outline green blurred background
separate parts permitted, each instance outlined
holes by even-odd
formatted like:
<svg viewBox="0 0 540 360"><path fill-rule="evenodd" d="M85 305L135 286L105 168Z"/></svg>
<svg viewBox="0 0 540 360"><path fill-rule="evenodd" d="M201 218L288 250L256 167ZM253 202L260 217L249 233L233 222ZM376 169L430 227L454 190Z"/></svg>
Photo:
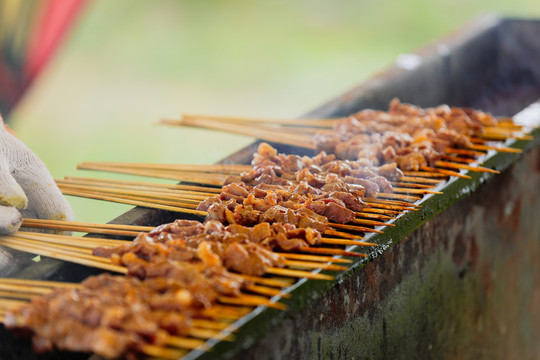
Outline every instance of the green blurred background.
<svg viewBox="0 0 540 360"><path fill-rule="evenodd" d="M493 1L435 0L390 1L324 1L318 0L284 1L240 0L236 1L92 0L85 10L65 43L9 118L12 126L22 140L38 154L56 179L68 175L120 178L120 176L75 170L80 161L119 161L173 163L213 163L250 143L252 138L192 129L156 126L155 122L162 117L173 118L183 112L268 117L296 117L340 94L392 64L397 55L413 51L450 34L481 15L489 13L509 16L540 17L540 3L536 0ZM128 210L130 206L69 197L77 219L81 221L106 222Z"/></svg>

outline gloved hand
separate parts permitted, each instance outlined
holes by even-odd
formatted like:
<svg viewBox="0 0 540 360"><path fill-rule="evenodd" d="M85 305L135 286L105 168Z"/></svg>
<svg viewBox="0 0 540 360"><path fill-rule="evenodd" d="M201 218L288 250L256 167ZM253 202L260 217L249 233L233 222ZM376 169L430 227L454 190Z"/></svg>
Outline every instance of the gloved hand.
<svg viewBox="0 0 540 360"><path fill-rule="evenodd" d="M0 117L0 235L17 231L23 218L32 218L66 220L73 220L72 210L56 185L51 175L45 166L35 154L10 132L4 126Z"/></svg>

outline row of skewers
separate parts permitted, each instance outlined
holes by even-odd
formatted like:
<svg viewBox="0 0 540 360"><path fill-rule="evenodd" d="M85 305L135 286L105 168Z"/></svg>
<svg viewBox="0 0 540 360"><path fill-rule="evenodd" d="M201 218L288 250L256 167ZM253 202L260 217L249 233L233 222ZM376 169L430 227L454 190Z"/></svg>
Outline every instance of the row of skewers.
<svg viewBox="0 0 540 360"><path fill-rule="evenodd" d="M359 248L377 245L364 239L372 233L380 233L404 212L419 210L418 199L440 193L437 188L451 176L467 178L462 170L494 173L498 171L477 165L487 151L516 152L520 150L501 146L500 141L508 139L530 139L525 130L508 119L497 119L480 111L443 106L430 109L423 109L394 100L387 112L366 110L343 119L300 120L279 123L256 119L242 119L183 116L182 125L227 129L239 132L249 129L263 139L323 150L312 157L281 154L267 143L261 144L250 165L188 165L101 163L82 163L79 168L178 180L182 184L170 185L147 182L68 177L57 182L64 194L149 207L204 217L205 221L178 220L155 228L26 220L24 226L131 236L143 231L132 241L26 233L22 232L0 239L1 245L121 273L127 276L104 275L90 278L81 284L22 283L9 279L0 280L0 317L9 328L33 332L36 350L63 349L94 352L107 357L134 357L141 354L175 359L192 348L204 349L209 338L225 338L231 334L231 323L258 305L284 309L279 300L287 297L286 288L299 278L331 280L333 276L319 271L344 271L351 260L345 257L366 257ZM67 320L61 309L72 307ZM81 329L74 335L67 329ZM22 304L32 298L30 305Z"/></svg>

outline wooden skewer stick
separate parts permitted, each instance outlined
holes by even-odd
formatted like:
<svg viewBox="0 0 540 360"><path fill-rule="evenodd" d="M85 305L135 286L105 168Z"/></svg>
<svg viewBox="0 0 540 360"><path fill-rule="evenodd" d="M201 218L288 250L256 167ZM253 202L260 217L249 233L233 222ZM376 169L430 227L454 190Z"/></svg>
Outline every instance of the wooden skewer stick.
<svg viewBox="0 0 540 360"><path fill-rule="evenodd" d="M436 179L432 179L421 177L407 176L403 176L400 180L405 182L409 182L425 184L437 185L442 182L441 181L441 180Z"/></svg>
<svg viewBox="0 0 540 360"><path fill-rule="evenodd" d="M180 358L186 354L186 351L175 349L170 349L159 346L148 344L143 344L139 346L141 351L145 355L162 359L172 360L176 360Z"/></svg>
<svg viewBox="0 0 540 360"><path fill-rule="evenodd" d="M59 282L55 281L39 280L30 279L12 278L0 278L0 283L15 284L23 284L29 286L37 287L52 288L79 288L82 286L77 283Z"/></svg>
<svg viewBox="0 0 540 360"><path fill-rule="evenodd" d="M463 169L476 172L485 172L499 174L500 172L496 170L490 169L485 167L477 166L472 166L464 164L458 164L450 162L442 161L438 161L435 163L437 166L444 167L460 169Z"/></svg>
<svg viewBox="0 0 540 360"><path fill-rule="evenodd" d="M442 159L456 163L462 163L469 164L477 162L477 160L473 158L464 157L454 156L442 155L444 156L441 156Z"/></svg>
<svg viewBox="0 0 540 360"><path fill-rule="evenodd" d="M367 232L379 233L383 233L383 231L373 229L364 227L351 225L343 224L336 224L332 223L331 226L338 229L342 229L350 231Z"/></svg>
<svg viewBox="0 0 540 360"><path fill-rule="evenodd" d="M320 248L310 247L301 247L299 250L306 253L318 254L331 255L338 255L352 257L367 257L367 255L362 253L357 253L339 249Z"/></svg>
<svg viewBox="0 0 540 360"><path fill-rule="evenodd" d="M345 271L349 269L343 266L331 264L322 264L319 262L313 262L294 260L284 260L284 264L288 267L293 268L313 270L314 269L320 269L332 271Z"/></svg>
<svg viewBox="0 0 540 360"><path fill-rule="evenodd" d="M445 152L450 154L454 154L472 157L480 157L487 154L487 153L479 151L467 149L449 148L445 148Z"/></svg>
<svg viewBox="0 0 540 360"><path fill-rule="evenodd" d="M227 123L221 123L217 121L198 119L183 119L181 125L199 127L230 132L246 136L254 137L273 142L283 143L291 145L304 147L312 149L316 149L315 145L309 137L303 137L297 134L294 134L283 131L277 131L267 127L259 127L252 125L246 125ZM179 125L179 121L172 122L162 119L159 123L169 125Z"/></svg>
<svg viewBox="0 0 540 360"><path fill-rule="evenodd" d="M414 204L409 204L408 206L400 205L392 205L388 204L388 205L380 203L377 203L372 200L365 200L365 203L373 207L369 208L365 208L362 210L371 212L374 210L378 209L387 210L402 211L406 211L410 210L414 211L418 210L417 207L411 206Z"/></svg>
<svg viewBox="0 0 540 360"><path fill-rule="evenodd" d="M486 132L479 135L482 138L492 140L504 140L502 141L509 139L524 140L529 141L534 139L534 137L529 135L525 135L521 133L510 132L506 133L500 133Z"/></svg>
<svg viewBox="0 0 540 360"><path fill-rule="evenodd" d="M354 219L352 222L356 224L366 225L377 226L395 226L394 224L381 222L377 221L362 219Z"/></svg>
<svg viewBox="0 0 540 360"><path fill-rule="evenodd" d="M275 252L284 258L289 259L303 260L310 261L326 262L341 263L352 263L352 261L348 259L339 258L327 256L314 255L300 254L295 253Z"/></svg>
<svg viewBox="0 0 540 360"><path fill-rule="evenodd" d="M161 200L165 203L170 203L171 205L180 201L193 203L197 204L209 196L194 194L183 194L175 192L166 192L150 191L127 189L111 187L96 187L85 185L78 185L66 184L58 181L57 184L61 190L69 189L74 190L78 190L90 192L97 194L101 194L119 196L126 196Z"/></svg>
<svg viewBox="0 0 540 360"><path fill-rule="evenodd" d="M437 172L417 171L403 171L403 173L407 176L420 177L424 177L429 179L438 178L442 180L443 180L449 177L450 176L441 172Z"/></svg>
<svg viewBox="0 0 540 360"><path fill-rule="evenodd" d="M353 239L360 240L364 238L360 236L347 233L338 231L336 230L329 229L323 232L325 233L322 234L333 236L338 236L342 238L349 239Z"/></svg>
<svg viewBox="0 0 540 360"><path fill-rule="evenodd" d="M269 287L255 285L253 284L249 284L244 288L247 290L252 292L269 296L273 297L275 296L279 296L283 298L289 298L291 294L285 293L284 294L281 290Z"/></svg>
<svg viewBox="0 0 540 360"><path fill-rule="evenodd" d="M82 167L78 166L77 169L82 169L99 171L103 171L149 177L154 177L172 180L206 184L216 186L222 186L224 178L216 180L207 178L203 180L200 176L198 177L190 176L187 174L179 174L167 172L160 172L156 171L150 172L143 170L136 169L116 168L112 168L101 166L88 166Z"/></svg>
<svg viewBox="0 0 540 360"><path fill-rule="evenodd" d="M522 149L503 147L489 146L485 145L475 144L469 147L469 148L473 150L483 150L485 151L490 150L494 150L498 152L517 153L522 153Z"/></svg>
<svg viewBox="0 0 540 360"><path fill-rule="evenodd" d="M425 166L423 166L419 168L421 169L419 170L423 170L427 172L437 172L443 174L447 176L453 176L461 178L465 178L469 179L471 178L470 176L446 169L442 169L438 167L437 168Z"/></svg>
<svg viewBox="0 0 540 360"><path fill-rule="evenodd" d="M421 207L421 205L414 204L409 202L396 200L391 200L375 198L371 198L365 197L364 200L366 204L370 204L372 206L382 206L382 207L390 205L398 206L402 206L406 210L417 207Z"/></svg>
<svg viewBox="0 0 540 360"><path fill-rule="evenodd" d="M436 187L432 185L420 184L404 182L391 182L391 184L394 188L394 189L397 187L405 187L409 189L413 188L414 189L432 189Z"/></svg>
<svg viewBox="0 0 540 360"><path fill-rule="evenodd" d="M80 177L66 176L64 180L74 183L100 185L98 184L121 185L125 185L142 187L147 188L160 188L175 190L179 190L201 192L205 192L217 194L221 192L221 187L195 186L191 185L173 184L164 184L152 182L147 182L128 180L97 179L96 178Z"/></svg>
<svg viewBox="0 0 540 360"><path fill-rule="evenodd" d="M368 209L364 209L365 212L368 212L378 214L383 214L392 215L396 216L400 214L406 210L394 210L384 209L374 208L370 208Z"/></svg>
<svg viewBox="0 0 540 360"><path fill-rule="evenodd" d="M107 224L93 223L72 221L60 220L34 219L24 218L21 226L38 227L44 225L56 225L63 226L61 225L77 226L89 228L117 230L122 230L136 232L147 232L151 231L155 227L149 226L126 225L122 224Z"/></svg>
<svg viewBox="0 0 540 360"><path fill-rule="evenodd" d="M406 200L414 202L414 201L421 200L421 197L405 195L392 193L380 193L376 196L379 198L388 199L397 199Z"/></svg>
<svg viewBox="0 0 540 360"><path fill-rule="evenodd" d="M349 245L362 246L377 246L377 244L368 242L357 241L353 240L338 239L330 238L322 238L324 239L326 244L344 245L349 246Z"/></svg>
<svg viewBox="0 0 540 360"><path fill-rule="evenodd" d="M119 197L112 196L98 195L88 192L68 190L67 189L62 191L64 195L81 196L99 200L103 200L127 204L137 206L147 207L148 203L143 201L137 200L124 199ZM177 207L165 205L155 204L152 207L159 209L177 212L189 213L190 214L202 216L206 216L206 212L195 210Z"/></svg>
<svg viewBox="0 0 540 360"><path fill-rule="evenodd" d="M284 276L299 278L305 278L315 280L333 280L333 276L323 274L319 273L314 273L306 271L298 270L287 269L281 268L271 267L266 269L269 274Z"/></svg>
<svg viewBox="0 0 540 360"><path fill-rule="evenodd" d="M0 244L13 249L26 252L33 253L38 255L51 257L62 260L72 262L83 265L125 274L127 273L127 269L124 267L109 264L104 262L98 257L90 256L76 256L72 253L67 253L64 251L45 249L41 247L31 247L17 243L20 239L13 242L7 242L5 237L0 240Z"/></svg>
<svg viewBox="0 0 540 360"><path fill-rule="evenodd" d="M205 341L197 339L187 337L173 336L169 336L164 340L167 345L183 349L193 350L195 349L202 348L206 343ZM196 324L193 320L191 324Z"/></svg>
<svg viewBox="0 0 540 360"><path fill-rule="evenodd" d="M293 282L289 279L283 279L269 278L261 277L250 275L243 274L239 274L237 275L248 281L254 282L255 283L273 287L282 288L286 288L292 285Z"/></svg>
<svg viewBox="0 0 540 360"><path fill-rule="evenodd" d="M220 302L224 304L237 305L265 306L276 309L281 310L287 310L287 305L280 303L271 301L266 298L252 295L240 295L242 296L234 297L222 296L218 298Z"/></svg>
<svg viewBox="0 0 540 360"><path fill-rule="evenodd" d="M257 118L236 117L228 116L205 115L195 114L182 114L182 119L208 119L218 121L248 123L266 123L274 125L295 125L304 126L327 127L332 127L335 121L345 119L344 117L336 118L310 119L311 118L288 119L279 119Z"/></svg>
<svg viewBox="0 0 540 360"><path fill-rule="evenodd" d="M395 218L395 217L379 214L374 213L362 212L356 212L357 216L365 218L377 219L384 220L390 220Z"/></svg>
<svg viewBox="0 0 540 360"><path fill-rule="evenodd" d="M98 166L117 167L139 169L144 169L168 171L204 172L208 172L224 174L227 173L236 174L253 169L251 165L229 164L171 164L147 163L112 162L93 162L85 161L80 164L83 166Z"/></svg>
<svg viewBox="0 0 540 360"><path fill-rule="evenodd" d="M216 330L224 330L230 327L231 325L230 323L224 322L218 322L210 320L200 319L192 319L191 321L194 326L201 328L206 328Z"/></svg>
<svg viewBox="0 0 540 360"><path fill-rule="evenodd" d="M442 192L425 189L405 188L394 187L393 189L395 193L415 194L442 194Z"/></svg>

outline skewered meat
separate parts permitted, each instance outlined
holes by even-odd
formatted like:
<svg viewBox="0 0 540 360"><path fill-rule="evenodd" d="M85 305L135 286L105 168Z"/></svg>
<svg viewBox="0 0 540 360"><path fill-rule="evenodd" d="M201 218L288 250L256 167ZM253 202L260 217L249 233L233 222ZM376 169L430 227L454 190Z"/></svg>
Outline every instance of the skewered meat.
<svg viewBox="0 0 540 360"><path fill-rule="evenodd" d="M445 149L449 147L468 148L472 146L470 137L482 134L486 126L496 125L496 120L490 115L473 109L451 108L446 106L424 109L407 104L402 104L395 98L391 103L389 111L364 110L342 120L336 121L333 127L334 134L320 133L315 135L314 140L320 150L336 154L337 158L354 160L361 159L367 159L373 165L395 162L402 170L418 170L423 166L432 165L445 154Z"/></svg>
<svg viewBox="0 0 540 360"><path fill-rule="evenodd" d="M78 288L56 290L49 294L33 299L32 302L8 313L4 322L7 328L20 331L32 331L33 337L34 349L39 352L61 349L96 353L107 358L117 358L123 356L133 359L144 344L163 345L165 337L169 334L175 335L188 334L192 316L197 313L197 309L192 307L192 293L179 284L162 279L158 280L142 281L136 278L106 275L87 278Z"/></svg>

